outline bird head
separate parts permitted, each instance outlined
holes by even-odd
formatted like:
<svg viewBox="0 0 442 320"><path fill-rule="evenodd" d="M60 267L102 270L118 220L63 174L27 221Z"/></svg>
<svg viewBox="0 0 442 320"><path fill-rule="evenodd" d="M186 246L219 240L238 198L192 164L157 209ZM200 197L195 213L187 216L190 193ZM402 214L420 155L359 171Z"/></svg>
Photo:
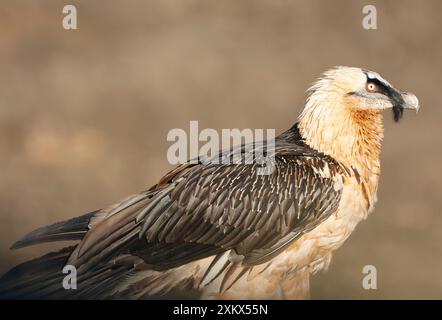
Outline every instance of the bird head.
<svg viewBox="0 0 442 320"><path fill-rule="evenodd" d="M299 128L302 138L311 147L350 165L358 158L360 163L364 163L371 158L372 166L377 168L383 134L382 111L388 109L392 109L395 121L400 119L405 109L411 109L417 112L419 108L418 98L413 94L397 89L377 73L365 69L339 66L326 71L313 85L309 90L309 96L299 119Z"/></svg>
<svg viewBox="0 0 442 320"><path fill-rule="evenodd" d="M392 108L395 121L399 121L403 114L404 109L411 109L417 112L419 109L419 103L417 98L413 93L405 92L396 88L377 73L366 69L339 66L325 72L319 81L311 88L313 97L316 94L322 95L333 92L343 105L356 110L375 110L379 111Z"/></svg>

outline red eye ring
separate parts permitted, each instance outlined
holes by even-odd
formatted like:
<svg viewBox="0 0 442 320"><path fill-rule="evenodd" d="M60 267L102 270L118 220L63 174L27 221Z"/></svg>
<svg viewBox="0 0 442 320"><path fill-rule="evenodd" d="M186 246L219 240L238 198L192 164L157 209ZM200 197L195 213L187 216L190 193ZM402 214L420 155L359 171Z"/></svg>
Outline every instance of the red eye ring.
<svg viewBox="0 0 442 320"><path fill-rule="evenodd" d="M369 92L375 92L377 90L377 86L373 83L370 82L366 84L366 90Z"/></svg>

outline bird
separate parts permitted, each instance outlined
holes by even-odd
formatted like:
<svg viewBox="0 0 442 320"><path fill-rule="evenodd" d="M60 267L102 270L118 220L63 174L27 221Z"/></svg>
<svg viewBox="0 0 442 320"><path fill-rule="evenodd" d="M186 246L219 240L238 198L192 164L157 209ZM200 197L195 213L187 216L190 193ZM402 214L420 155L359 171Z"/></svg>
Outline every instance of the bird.
<svg viewBox="0 0 442 320"><path fill-rule="evenodd" d="M383 136L383 110L391 109L396 123L403 117L404 108L419 111L419 103L415 94L397 89L376 72L361 68L338 66L324 71L308 90L306 102L295 124L275 138L271 173L259 174L260 165L257 160L246 163L222 163L200 159L179 165L164 176L152 187L99 210L37 229L16 242L11 248L16 249L46 242L73 240L73 245L16 266L4 274L0 280L0 297L12 299L151 299L171 296L186 297L192 294L201 299L310 299L310 276L330 266L333 252L341 246L358 224L372 212L377 201L377 191L380 174L380 155ZM62 286L65 266L73 266L76 271L76 288L68 290ZM256 160L255 153L263 146L256 143L251 146L244 144L234 147L241 155ZM220 150L217 156L232 155L232 150Z"/></svg>

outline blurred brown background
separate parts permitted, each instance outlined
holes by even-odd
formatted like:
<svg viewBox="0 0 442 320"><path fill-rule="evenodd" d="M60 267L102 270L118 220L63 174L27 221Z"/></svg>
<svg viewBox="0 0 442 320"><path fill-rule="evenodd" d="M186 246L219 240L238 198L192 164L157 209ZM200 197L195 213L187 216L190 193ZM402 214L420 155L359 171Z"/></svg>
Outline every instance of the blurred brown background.
<svg viewBox="0 0 442 320"><path fill-rule="evenodd" d="M188 128L189 120L200 120L200 128L276 128L279 133L294 123L305 99L305 89L323 70L335 65L359 66L375 70L398 87L415 93L420 99L422 109L418 116L408 112L400 125L393 124L391 112L385 115L386 130L382 157L383 171L376 210L366 222L361 223L343 247L336 252L330 270L313 278L312 298L442 298L442 220L441 129L442 1L300 1L278 0L246 1L227 0L219 1L176 0L172 1L11 1L3 1L0 13L0 273L13 265L60 245L37 246L12 252L7 248L17 239L34 228L96 209L152 185L171 167L166 161L166 133L173 128ZM78 11L78 30L65 31L62 27L62 9L65 4L75 4ZM378 11L378 30L363 30L361 23L364 4L375 4ZM378 272L378 290L362 290L362 267L368 264L376 265Z"/></svg>

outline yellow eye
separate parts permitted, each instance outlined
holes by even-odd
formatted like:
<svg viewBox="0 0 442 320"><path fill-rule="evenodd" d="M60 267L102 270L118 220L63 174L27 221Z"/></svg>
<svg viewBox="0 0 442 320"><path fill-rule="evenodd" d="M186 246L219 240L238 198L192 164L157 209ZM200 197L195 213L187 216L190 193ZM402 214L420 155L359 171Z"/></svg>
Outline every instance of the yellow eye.
<svg viewBox="0 0 442 320"><path fill-rule="evenodd" d="M367 91L370 92L375 92L377 88L377 86L373 83L367 83L366 88Z"/></svg>

